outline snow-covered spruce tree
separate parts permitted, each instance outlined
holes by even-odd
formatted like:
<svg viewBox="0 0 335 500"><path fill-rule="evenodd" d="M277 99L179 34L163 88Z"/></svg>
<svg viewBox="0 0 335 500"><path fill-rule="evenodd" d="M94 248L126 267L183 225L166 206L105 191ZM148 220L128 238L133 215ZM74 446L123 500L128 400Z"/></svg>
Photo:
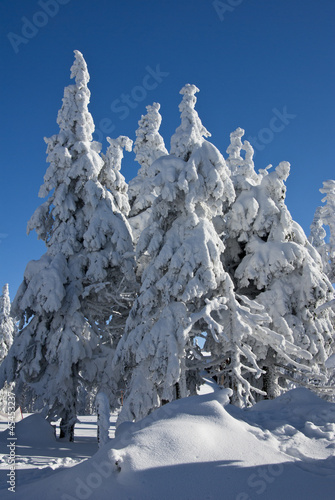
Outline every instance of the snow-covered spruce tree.
<svg viewBox="0 0 335 500"><path fill-rule="evenodd" d="M289 163L283 162L273 171L261 170L258 176L248 174L244 179L244 187L239 178L239 165L233 175L234 183L239 185L240 191L226 219L225 233L228 235L224 257L224 263L232 278L237 293L243 294L264 306L266 312L271 318L270 328L292 344L309 352L310 358L300 359L300 367L292 365L278 352L277 354L269 347L255 341L252 347L260 365L267 372L260 378L262 386L270 398L277 395L279 389L278 380L292 379L302 384L324 380L324 364L333 348L333 313L328 309L319 310L320 306L328 301L333 295L331 284L323 272L320 256L309 243L301 227L293 221L285 203L285 181L289 173Z"/></svg>
<svg viewBox="0 0 335 500"><path fill-rule="evenodd" d="M240 194L240 191L249 185L257 185L260 179L254 169L253 156L254 152L251 145L247 140L242 143L241 139L244 134L244 130L242 128L238 128L230 134L230 144L226 151L229 155L226 161L226 163L231 173L231 177L234 184L235 191L237 196ZM242 150L244 153L244 158L240 155Z"/></svg>
<svg viewBox="0 0 335 500"><path fill-rule="evenodd" d="M202 125L194 108L196 87L188 84L182 89L183 99L181 106L183 123L187 112L194 123L188 130L177 128L176 135L171 142L179 144L179 157L172 155L158 158L148 170L148 178L152 179L152 186L161 193L154 201L148 227L142 232L137 246L138 262L143 269L141 290L128 319L125 333L118 346L114 362L127 382L127 390L118 423L143 417L164 401L170 401L178 397L187 395L187 355L192 348L190 312L203 307L206 294L217 287L224 273L220 261L222 244L210 220L222 206L223 198L229 204L235 196L223 158L215 147L203 140L203 135L209 135ZM181 157L188 158L188 163Z"/></svg>
<svg viewBox="0 0 335 500"><path fill-rule="evenodd" d="M15 321L11 315L11 306L9 292L9 288L8 284L5 284L2 290L2 294L0 297L0 365L6 357L11 346L13 342L13 339L16 333L16 326ZM3 412L7 413L7 396L8 390L12 388L11 385L5 384L4 389L0 391L0 408Z"/></svg>
<svg viewBox="0 0 335 500"><path fill-rule="evenodd" d="M157 190L152 190L152 183L148 182L148 170L154 161L159 158L168 154L168 152L165 147L163 138L159 133L162 118L159 112L160 104L154 103L146 108L148 113L141 117L140 121L138 122L139 126L136 132L136 140L134 145L135 159L140 164L140 168L137 174L129 183L128 193L131 210L129 216L129 222L132 228L133 238L136 244L142 231L147 225L150 215L151 206L155 197L159 194Z"/></svg>
<svg viewBox="0 0 335 500"><path fill-rule="evenodd" d="M101 145L91 139L94 129L93 119L88 110L90 94L87 85L89 78L86 64L81 53L75 50L75 61L70 71L76 83L65 88L62 108L58 115L59 133L46 140L49 166L39 193L41 197L49 196L46 202L37 209L28 223L28 232L35 229L39 237L46 243L47 251L39 260L29 262L25 271L24 278L13 303L13 309L16 315L21 318L21 328L4 363L1 367L0 382L15 380L18 393L26 383L36 395L35 410L43 410L49 419L61 418L61 435L73 440L73 430L76 419L79 387L83 385L87 387L100 386L99 357L108 346L103 326L113 313L114 308L127 305L122 293L133 278L134 259L130 228L119 208L127 204L126 193L116 185L112 194L113 176L122 184L115 168L114 174L107 166L113 163L107 152L105 164L99 154ZM109 190L100 183L99 176L107 183ZM119 139L119 145L126 141Z"/></svg>
<svg viewBox="0 0 335 500"><path fill-rule="evenodd" d="M117 383L118 378L112 369L112 361L117 344L123 333L127 318L138 289L138 285L135 279L134 249L129 238L131 230L125 217L129 214L130 208L128 200L127 185L123 176L120 172L124 149L131 152L133 142L127 137L121 136L116 139L107 138L109 145L105 155L102 155L104 163L99 175L99 180L104 188L108 188L113 214L119 217L110 221L108 211L104 215L105 207L96 219L97 225L105 232L106 238L111 237L111 241L105 247L120 261L120 268L109 269L108 280L98 280L92 284L87 286L83 295L86 305L92 309L92 314L91 318L99 328L100 343L91 363L87 363L82 368L83 377L94 382L88 395L88 402L90 406L97 391L104 391L108 396L111 404L114 408L119 406L119 399L120 391L125 389L122 379ZM92 237L95 238L94 221L92 221ZM114 233L110 234L112 226Z"/></svg>
<svg viewBox="0 0 335 500"><path fill-rule="evenodd" d="M9 288L8 284L4 284L2 291L2 295L0 297L0 364L5 359L12 344L14 336L16 332L16 326L15 321L11 315L11 306L9 292Z"/></svg>
<svg viewBox="0 0 335 500"><path fill-rule="evenodd" d="M195 109L196 99L195 94L200 90L194 85L187 84L181 89L180 94L184 96L179 106L181 114L181 123L174 134L171 139L171 147L170 154L187 161L190 157L194 149L196 149L204 143L204 137L210 137L211 135L203 125ZM229 191L233 190L229 182ZM226 200L230 200L229 196ZM215 147L216 153L218 152ZM229 194L233 197L232 193Z"/></svg>
<svg viewBox="0 0 335 500"><path fill-rule="evenodd" d="M95 279L92 268L91 283L86 286L84 294L86 304L91 308L94 320L98 322L103 319L102 332L106 332L105 322L112 316L110 327L120 335L129 312L129 305L134 294L134 260L133 255L134 249L130 239L131 230L126 219L130 209L127 192L127 185L123 176L120 172L123 155L123 148L131 152L132 142L128 137L121 136L116 139L106 138L109 143L106 155L102 155L104 162L96 182L99 188L103 188L104 195L92 212L88 228L85 233L86 247L95 253L91 256L98 264ZM110 261L105 261L107 256ZM131 282L132 287L128 288Z"/></svg>
<svg viewBox="0 0 335 500"><path fill-rule="evenodd" d="M310 234L308 240L319 253L321 257L323 266L323 270L328 276L329 267L327 246L325 240L327 234L325 229L324 229L321 212L323 207L317 207L315 211L312 223L310 227Z"/></svg>
<svg viewBox="0 0 335 500"><path fill-rule="evenodd" d="M120 136L116 139L107 138L107 142L110 143L105 155L102 155L104 163L99 175L99 180L103 186L109 190L113 197L113 202L115 206L115 210L128 215L130 211L130 207L128 199L128 186L123 175L120 173L123 156L123 149L129 152L132 150L133 141L125 136Z"/></svg>
<svg viewBox="0 0 335 500"><path fill-rule="evenodd" d="M321 209L321 213L323 224L329 227L329 239L328 248L329 268L328 277L333 284L335 281L335 180L328 180L323 183L323 188L320 189L320 192L326 196L322 200L325 204Z"/></svg>
<svg viewBox="0 0 335 500"><path fill-rule="evenodd" d="M151 167L154 173L153 186L159 186L160 195L154 200L149 224L140 237L137 249L139 266L144 260L141 291L128 318L125 334L118 345L114 362L127 382L125 401L118 422L141 418L165 402L190 394L199 380L199 373L204 367L204 360L195 344L195 337L203 332L207 333L211 357L207 366L219 367L231 357L225 380L235 389L234 402L240 406L253 402L252 391L263 393L260 389L251 385L245 377L245 372L258 377L263 373L257 364L257 359L247 342L256 330L258 340L280 352L286 348L291 355L309 355L285 341L283 336L270 331L266 326L271 320L264 312L262 307L246 297L236 297L230 277L224 270L221 259L224 249L224 245L217 232L214 222L219 215L223 215L234 199L234 191L224 159L218 150L202 136L210 135L203 126L194 108L197 89L194 85L186 85L182 90L183 98L180 108L182 115L182 123L171 140L173 155L159 158Z"/></svg>
<svg viewBox="0 0 335 500"><path fill-rule="evenodd" d="M327 195L321 200L326 204L317 208L315 213L313 222L311 226L311 231L309 239L313 246L317 249L321 256L323 264L324 271L332 283L335 283L335 180L328 180L323 182L323 186L320 190L321 193ZM329 230L329 238L327 243L325 241L327 234L323 226L328 226Z"/></svg>
<svg viewBox="0 0 335 500"><path fill-rule="evenodd" d="M256 397L267 397L267 392L256 382L267 373L260 365L257 346L261 345L275 355L279 355L293 366L300 368L305 368L299 362L299 358L310 359L309 353L287 341L283 336L270 329L271 318L265 311L264 307L257 302L235 292L231 278L227 274L219 289L219 295L211 300L208 300L204 310L192 316L193 324L198 316L202 319L198 324L202 331L207 332L204 350L211 355L206 357L207 369L211 375L216 375L222 386L233 389L232 403L240 407L248 406L256 402Z"/></svg>

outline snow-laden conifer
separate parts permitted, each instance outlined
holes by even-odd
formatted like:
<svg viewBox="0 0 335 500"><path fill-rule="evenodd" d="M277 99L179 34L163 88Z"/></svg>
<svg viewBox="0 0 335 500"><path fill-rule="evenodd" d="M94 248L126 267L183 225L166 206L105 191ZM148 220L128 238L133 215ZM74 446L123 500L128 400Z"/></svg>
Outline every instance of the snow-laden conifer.
<svg viewBox="0 0 335 500"><path fill-rule="evenodd" d="M226 161L228 167L230 171L236 194L238 195L245 185L245 183L258 184L258 176L254 169L253 155L254 151L250 143L247 141L242 142L241 138L242 138L245 132L242 128L238 128L230 134L230 144L226 151L229 155Z"/></svg>
<svg viewBox="0 0 335 500"><path fill-rule="evenodd" d="M309 384L309 379L321 380L324 373L324 364L332 349L332 312L325 309L318 312L318 308L332 297L332 288L322 269L320 256L309 243L301 227L293 221L285 203L285 194L286 190L284 182L289 174L289 164L282 161L274 171L269 171L271 166L258 174L258 181L245 179L244 185L236 199L227 217L225 231L227 235L224 261L233 281L237 293L245 295L263 305L267 314L271 317L270 329L281 335L291 344L308 352L310 356L302 356L300 366L288 362L279 352L275 353L261 343L255 343L254 351L261 366L265 367L266 375L262 378L264 387L269 396L277 394L279 377L297 380L301 383ZM235 177L239 175L238 166Z"/></svg>
<svg viewBox="0 0 335 500"><path fill-rule="evenodd" d="M320 192L325 195L321 202L326 203L321 207L317 208L311 228L310 240L313 245L320 253L323 263L325 272L332 283L335 282L335 180L328 180L323 183L323 188L320 189ZM328 226L329 230L329 238L325 242L326 232L323 226Z"/></svg>
<svg viewBox="0 0 335 500"><path fill-rule="evenodd" d="M322 207L317 207L314 215L312 223L310 227L310 235L308 239L311 244L320 252L319 249L325 245L326 232L323 226L322 215Z"/></svg>
<svg viewBox="0 0 335 500"><path fill-rule="evenodd" d="M225 363L229 365L226 370L227 385L234 388L234 402L240 406L254 402L252 391L264 394L261 390L249 382L246 373L258 378L264 373L253 350L254 337L267 346L271 346L279 352L287 350L287 357L300 355L309 357L308 353L285 341L283 336L269 331L268 325L271 320L262 307L247 297L236 297L230 277L223 267L221 258L225 248L216 230L214 221L230 206L234 199L234 191L224 159L217 149L202 137L207 133L194 109L196 87L189 85L182 89L183 99L181 107L183 124L187 115L189 126L178 128L172 142L176 145L175 154L158 159L151 167L154 173L153 186L159 186L160 194L154 201L149 225L142 233L137 248L139 265L145 261L140 292L128 319L125 334L118 345L115 361L120 366L127 383L124 405L118 421L139 419L161 404L190 394L199 371L204 368L204 359L195 343L195 337L205 331L208 338L206 345L210 352L206 367L217 368Z"/></svg>
<svg viewBox="0 0 335 500"><path fill-rule="evenodd" d="M180 94L184 96L179 106L181 114L181 124L176 130L175 134L171 137L171 146L170 153L186 161L188 160L194 148L202 144L205 137L210 137L211 135L203 125L195 109L196 99L195 94L200 91L195 85L187 84L181 89Z"/></svg>
<svg viewBox="0 0 335 500"><path fill-rule="evenodd" d="M134 241L137 242L142 231L147 225L150 215L151 206L155 197L159 194L157 190L152 190L152 183L148 182L148 171L153 162L157 159L168 154L168 152L165 147L163 139L159 132L162 118L159 112L160 104L154 103L146 107L148 113L140 118L138 129L136 131L136 140L134 145L135 159L139 163L140 167L137 174L129 183L128 193L131 210L129 216L129 222L132 228Z"/></svg>
<svg viewBox="0 0 335 500"><path fill-rule="evenodd" d="M105 155L102 155L104 163L99 175L99 180L101 183L113 196L112 200L114 204L114 210L120 212L126 216L128 216L130 209L128 197L128 186L123 175L120 173L123 156L123 149L129 152L132 150L133 141L129 138L125 136L120 136L116 139L107 138L107 142L110 143Z"/></svg>
<svg viewBox="0 0 335 500"><path fill-rule="evenodd" d="M11 346L15 335L16 335L17 329L15 321L11 314L11 307L8 284L4 284L2 291L2 295L0 297L0 365L6 357ZM8 391L13 389L13 384L8 384L6 383L0 393L0 410L7 414Z"/></svg>
<svg viewBox="0 0 335 500"><path fill-rule="evenodd" d="M90 252L90 258L95 266L89 274L90 282L86 287L83 295L86 299L86 303L92 312L92 318L96 321L106 321L113 315L113 329L118 324L123 328L128 311L128 293L133 293L129 286L134 280L134 267L133 248L131 240L131 231L126 217L130 210L127 193L127 185L123 176L120 171L123 154L123 148L131 152L132 142L128 137L121 136L116 139L107 138L109 145L105 155L102 155L104 160L97 182L98 189L102 189L104 194L97 205L92 207L85 235L85 245Z"/></svg>
<svg viewBox="0 0 335 500"><path fill-rule="evenodd" d="M141 117L140 121L138 122L139 126L136 132L136 138L134 146L134 151L136 154L135 160L140 164L140 173L145 174L153 162L160 157L168 154L162 137L159 132L162 118L159 112L160 108L160 104L154 102L152 105L146 106L147 114Z"/></svg>
<svg viewBox="0 0 335 500"><path fill-rule="evenodd" d="M202 135L208 135L194 109L196 87L188 85L182 89L183 101L181 107L183 124L187 115L192 121L192 125L185 129L179 126L174 137L175 144L180 144L175 152L183 158L172 155L158 158L148 170L153 189L157 188L160 194L153 202L149 225L142 233L137 246L138 262L143 269L141 290L128 319L125 333L118 346L114 364L119 366L128 384L124 405L118 422L141 418L162 403L188 394L188 366L193 348L191 313L204 306L206 297L219 286L225 275L220 261L223 245L211 221L217 214L221 214L223 200L229 205L235 195L223 157L213 145L203 140ZM182 144L188 148L186 156ZM189 161L183 161L187 155Z"/></svg>
<svg viewBox="0 0 335 500"><path fill-rule="evenodd" d="M35 229L39 237L46 242L47 252L38 260L29 262L26 268L23 281L16 295L13 306L16 315L21 318L21 330L17 336L3 366L0 380L15 380L18 393L26 383L36 394L35 410L43 410L50 418L61 418L61 433L73 439L73 426L76 420L79 386L90 387L101 383L99 368L101 352L111 346L112 340L106 338L104 328L111 315L113 321L121 309L127 306L127 299L122 294L133 277L133 251L130 228L121 210L127 205L126 190L119 172L120 144L130 144L122 137L106 155L105 164L100 155L101 145L93 140L94 124L88 106L90 95L87 85L89 78L86 64L81 53L75 50L75 61L70 71L76 83L65 88L62 108L58 115L59 133L46 140L49 166L39 193L41 197L50 196L36 211L28 223L28 232ZM99 180L99 176L108 185L109 191ZM116 150L118 157L113 159Z"/></svg>
<svg viewBox="0 0 335 500"><path fill-rule="evenodd" d="M8 284L4 284L2 291L2 295L0 297L0 365L7 355L10 348L13 342L13 340L16 330L16 326L15 321L11 315L11 306L9 292L9 288Z"/></svg>
<svg viewBox="0 0 335 500"><path fill-rule="evenodd" d="M323 270L328 277L329 277L330 268L328 258L328 246L325 240L327 234L323 224L322 213L322 208L320 206L316 208L311 226L310 227L310 234L308 240L319 253L322 260Z"/></svg>

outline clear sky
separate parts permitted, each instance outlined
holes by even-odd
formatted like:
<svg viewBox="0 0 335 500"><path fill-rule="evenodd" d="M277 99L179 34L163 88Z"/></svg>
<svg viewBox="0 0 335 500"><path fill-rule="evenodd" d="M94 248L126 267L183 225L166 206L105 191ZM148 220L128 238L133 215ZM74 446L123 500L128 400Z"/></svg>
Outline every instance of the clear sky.
<svg viewBox="0 0 335 500"><path fill-rule="evenodd" d="M57 114L62 102L63 88L73 82L69 78L75 48L84 54L91 77L89 87L92 93L90 108L96 127L95 139L102 141L104 152L107 146L106 136L127 135L134 140L137 123L149 103L160 102L163 119L161 132L169 149L171 135L180 123L178 105L181 99L179 91L184 84L193 83L199 88L197 110L205 126L212 134L211 140L225 156L230 132L240 127L246 130L245 138L253 142L256 151L255 162L257 169L285 160L291 162L291 174L287 182L287 205L293 217L307 233L316 207L321 204L322 195L318 191L324 180L335 179L334 165L335 107L334 89L335 21L335 4L334 0L72 0L1 0L0 5L1 102L0 287L8 282L12 300L22 279L25 267L29 260L39 258L45 250L44 243L37 240L36 232L26 236L27 222L36 208L44 201L37 197L47 165L43 138L58 133ZM134 153L126 153L122 171L128 181L136 174L138 166L134 161Z"/></svg>

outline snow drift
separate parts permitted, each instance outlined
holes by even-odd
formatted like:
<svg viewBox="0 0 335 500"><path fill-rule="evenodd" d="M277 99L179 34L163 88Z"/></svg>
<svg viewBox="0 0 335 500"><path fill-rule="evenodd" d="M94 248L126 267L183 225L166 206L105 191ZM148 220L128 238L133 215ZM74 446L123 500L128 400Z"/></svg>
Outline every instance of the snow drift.
<svg viewBox="0 0 335 500"><path fill-rule="evenodd" d="M286 497L308 500L318 498L328 500L333 499L335 484L335 459L334 455L335 417L335 405L321 400L306 389L296 389L273 401L264 401L247 410L243 410L228 404L230 391L217 389L213 393L187 398L167 404L137 423L123 423L118 427L115 439L111 440L93 457L78 465L31 484L17 486L16 499L70 500L95 498L101 500L205 500L251 500L257 498L280 500ZM1 499L9 498L9 492L1 490Z"/></svg>

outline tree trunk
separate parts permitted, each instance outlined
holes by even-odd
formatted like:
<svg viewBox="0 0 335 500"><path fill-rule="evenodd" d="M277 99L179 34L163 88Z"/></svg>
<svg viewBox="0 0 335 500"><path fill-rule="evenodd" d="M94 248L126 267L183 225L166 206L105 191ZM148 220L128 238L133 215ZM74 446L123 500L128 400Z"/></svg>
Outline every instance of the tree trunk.
<svg viewBox="0 0 335 500"><path fill-rule="evenodd" d="M109 401L107 396L104 392L99 392L96 397L97 426L97 436L99 447L101 447L106 444L109 440L109 434L108 436L110 421L110 410Z"/></svg>
<svg viewBox="0 0 335 500"><path fill-rule="evenodd" d="M276 352L271 348L270 348L267 355L265 362L266 363L263 367L266 373L263 376L263 391L266 392L267 396L265 396L265 399L274 399L279 396L281 392L279 386L278 382L279 374L277 373L275 365L274 366Z"/></svg>
<svg viewBox="0 0 335 500"><path fill-rule="evenodd" d="M68 413L61 419L60 426L60 438L64 438L70 442L74 442L74 436L75 418L71 418L69 414Z"/></svg>

